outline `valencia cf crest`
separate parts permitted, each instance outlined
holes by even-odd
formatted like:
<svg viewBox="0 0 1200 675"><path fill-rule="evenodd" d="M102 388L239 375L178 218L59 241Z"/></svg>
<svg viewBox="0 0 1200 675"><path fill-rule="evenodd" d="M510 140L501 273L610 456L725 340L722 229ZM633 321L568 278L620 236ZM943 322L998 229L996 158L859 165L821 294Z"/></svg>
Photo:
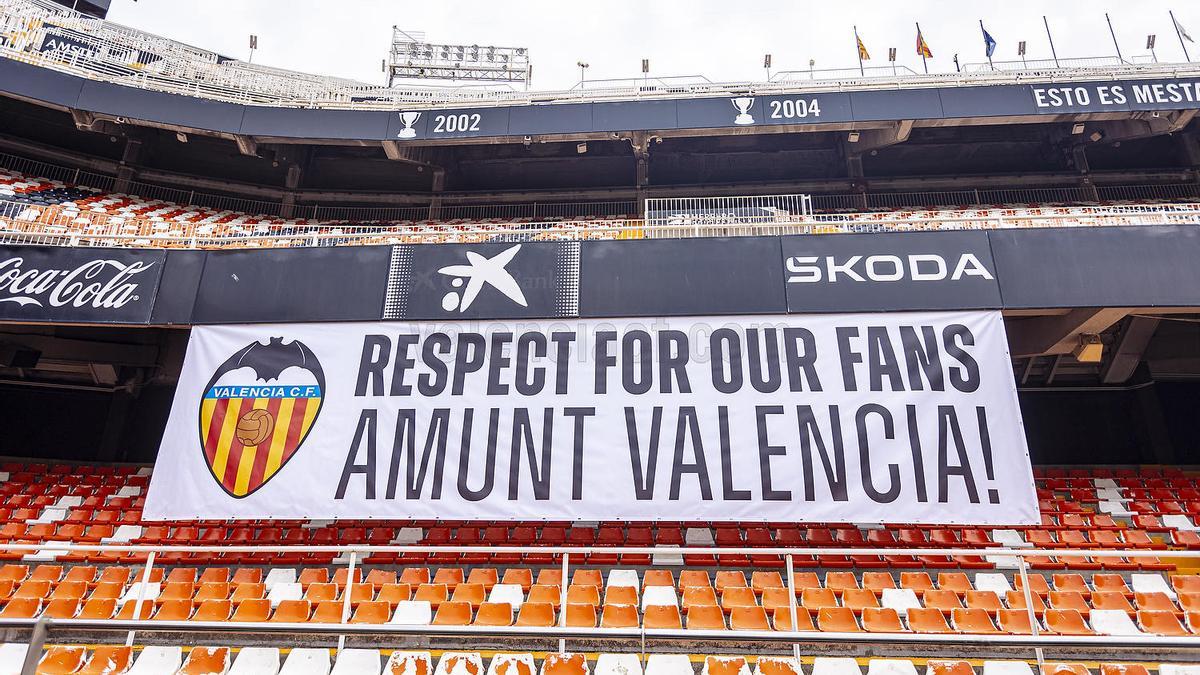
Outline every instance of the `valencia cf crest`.
<svg viewBox="0 0 1200 675"><path fill-rule="evenodd" d="M243 498L261 488L294 456L310 432L321 409L325 387L324 372L314 353L300 340L285 343L281 337L272 337L268 343L254 342L241 349L220 366L206 385L200 406L199 425L201 448L213 478L232 497Z"/></svg>

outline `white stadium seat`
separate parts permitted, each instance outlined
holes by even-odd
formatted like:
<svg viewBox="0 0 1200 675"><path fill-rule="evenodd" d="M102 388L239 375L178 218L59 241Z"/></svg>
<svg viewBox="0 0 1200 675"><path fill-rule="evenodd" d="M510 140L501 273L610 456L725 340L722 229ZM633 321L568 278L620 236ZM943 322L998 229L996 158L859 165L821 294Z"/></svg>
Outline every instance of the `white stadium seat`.
<svg viewBox="0 0 1200 675"><path fill-rule="evenodd" d="M397 606L389 623L401 625L429 625L432 620L432 607L430 601L400 601Z"/></svg>
<svg viewBox="0 0 1200 675"><path fill-rule="evenodd" d="M639 655L635 654L624 654L600 653L597 658L595 667L592 675L644 675Z"/></svg>
<svg viewBox="0 0 1200 675"><path fill-rule="evenodd" d="M24 660L28 651L28 645L21 643L4 643L0 645L0 675L20 675L23 665Z"/></svg>
<svg viewBox="0 0 1200 675"><path fill-rule="evenodd" d="M861 670L857 662L854 658L846 657L815 657L811 675L862 675Z"/></svg>
<svg viewBox="0 0 1200 675"><path fill-rule="evenodd" d="M916 667L911 660L903 659L871 659L868 663L867 675L918 675Z"/></svg>
<svg viewBox="0 0 1200 675"><path fill-rule="evenodd" d="M1177 597L1173 588L1169 585L1161 574L1151 573L1135 573L1130 575L1130 585L1135 593L1163 593L1173 600Z"/></svg>
<svg viewBox="0 0 1200 675"><path fill-rule="evenodd" d="M301 584L297 583L278 583L268 589L267 598L270 602L272 607L277 607L281 601L288 600L299 600L303 598L303 589Z"/></svg>
<svg viewBox="0 0 1200 675"><path fill-rule="evenodd" d="M508 603L514 611L518 610L524 599L524 592L522 586L514 584L496 584L492 589L488 596L488 602L495 603Z"/></svg>
<svg viewBox="0 0 1200 675"><path fill-rule="evenodd" d="M235 659L233 665L229 671L229 675L275 675L279 672L280 664L280 650L276 648L248 647L240 650Z"/></svg>
<svg viewBox="0 0 1200 675"><path fill-rule="evenodd" d="M649 586L644 591L642 595L642 605L643 611L646 607L653 606L678 606L678 597L675 588L670 586Z"/></svg>
<svg viewBox="0 0 1200 675"><path fill-rule="evenodd" d="M690 659L687 655L679 654L649 654L647 658L644 675L695 675Z"/></svg>
<svg viewBox="0 0 1200 675"><path fill-rule="evenodd" d="M344 649L337 653L333 668L329 675L381 675L381 655L378 649ZM432 671L431 664L429 670L424 672L428 673Z"/></svg>
<svg viewBox="0 0 1200 675"><path fill-rule="evenodd" d="M1033 675L1033 670L1029 664L1023 661L985 661L983 665L982 675Z"/></svg>
<svg viewBox="0 0 1200 675"><path fill-rule="evenodd" d="M278 675L329 675L331 665L329 651L324 648L294 648L289 654L283 666Z"/></svg>
<svg viewBox="0 0 1200 675"><path fill-rule="evenodd" d="M1123 610L1104 610L1092 609L1089 617L1093 630L1102 635L1121 636L1142 635L1136 624L1132 621L1128 613Z"/></svg>
<svg viewBox="0 0 1200 675"><path fill-rule="evenodd" d="M143 649L126 675L174 675L179 669L183 661L183 651L181 646L148 646Z"/></svg>

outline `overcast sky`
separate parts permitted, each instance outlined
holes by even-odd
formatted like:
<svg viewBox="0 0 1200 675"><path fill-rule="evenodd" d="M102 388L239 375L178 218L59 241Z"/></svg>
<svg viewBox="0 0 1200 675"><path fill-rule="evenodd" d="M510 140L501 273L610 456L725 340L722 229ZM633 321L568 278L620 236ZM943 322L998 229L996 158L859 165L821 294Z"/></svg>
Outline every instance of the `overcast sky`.
<svg viewBox="0 0 1200 675"><path fill-rule="evenodd" d="M898 47L898 63L920 71L922 62L915 52L915 21L919 21L934 55L930 71L952 71L955 52L963 63L986 61L978 23L981 18L998 44L995 60L1017 60L1017 42L1027 40L1029 60L1051 57L1041 15L1048 16L1060 59L1116 54L1103 15L1109 11L1125 58L1147 56L1146 35L1156 33L1159 61L1183 61L1183 53L1167 12L1171 8L1182 25L1200 41L1200 4L1196 0L1140 1L1059 0L1038 2L1023 0L924 0L814 2L767 0L535 0L521 1L445 0L420 3L398 0L112 0L111 20L245 60L249 33L260 36L254 62L383 84L380 62L389 50L392 26L424 31L431 43L528 46L534 66L533 86L537 89L569 88L579 80L578 60L590 63L587 80L638 77L642 57L651 59L651 76L703 75L715 81L763 79L763 54L772 53L774 70L805 70L813 58L817 69L857 67L853 34L855 23L873 58L867 65L887 65L887 47ZM1187 43L1192 57L1200 61L1200 43Z"/></svg>

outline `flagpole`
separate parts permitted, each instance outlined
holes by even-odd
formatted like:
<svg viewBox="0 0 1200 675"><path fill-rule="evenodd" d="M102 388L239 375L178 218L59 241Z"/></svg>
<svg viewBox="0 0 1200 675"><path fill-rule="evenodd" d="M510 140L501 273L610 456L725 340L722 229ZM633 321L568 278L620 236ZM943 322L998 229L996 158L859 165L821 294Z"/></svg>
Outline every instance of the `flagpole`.
<svg viewBox="0 0 1200 675"><path fill-rule="evenodd" d="M1053 59L1057 68L1061 67L1057 56L1056 49L1054 44L1047 17L1043 14L1043 19L1045 27L1052 53Z"/></svg>
<svg viewBox="0 0 1200 675"><path fill-rule="evenodd" d="M865 77L865 70L863 65L861 40L858 34L856 25L853 26L856 44L856 52L858 56L858 61L860 68L860 75Z"/></svg>
<svg viewBox="0 0 1200 675"><path fill-rule="evenodd" d="M987 56L989 64L989 68L994 71L995 70L992 56L986 38L984 39L985 45L985 55ZM981 19L980 18L979 24L982 32L985 37L987 34L986 30Z"/></svg>
<svg viewBox="0 0 1200 675"><path fill-rule="evenodd" d="M920 48L922 44L924 44L923 38L919 24L919 22L915 22L918 33L918 46L922 60L925 74L928 74L928 69L927 60L925 54L925 49Z"/></svg>
<svg viewBox="0 0 1200 675"><path fill-rule="evenodd" d="M1114 29L1108 12L1105 12L1106 21L1116 49L1119 62L1124 63L1124 61Z"/></svg>
<svg viewBox="0 0 1200 675"><path fill-rule="evenodd" d="M1169 14L1176 32L1185 56L1186 61L1190 62L1190 57L1181 30L1180 26L1173 14L1173 10L1169 10Z"/></svg>

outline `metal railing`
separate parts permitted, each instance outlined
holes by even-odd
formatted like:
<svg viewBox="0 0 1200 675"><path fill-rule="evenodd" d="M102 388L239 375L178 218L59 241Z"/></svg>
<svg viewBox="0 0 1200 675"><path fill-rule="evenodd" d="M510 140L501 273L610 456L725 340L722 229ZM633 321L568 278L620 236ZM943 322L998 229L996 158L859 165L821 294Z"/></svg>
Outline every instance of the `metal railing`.
<svg viewBox="0 0 1200 675"><path fill-rule="evenodd" d="M686 226L698 224L760 224L802 222L807 220L813 209L811 196L804 194L783 195L649 198L645 200L645 222L648 227L675 226Z"/></svg>
<svg viewBox="0 0 1200 675"><path fill-rule="evenodd" d="M637 220L580 220L483 224L412 223L402 224L268 224L220 225L117 218L108 215L79 212L66 213L56 207L37 207L15 202L0 202L0 243L76 246L210 249L217 248L290 248L359 245L597 240L798 235L1027 228L1186 225L1200 224L1200 203L1090 207L1058 207L1045 209L1056 213L1023 213L1018 209L984 209L953 215L914 214L899 218L892 214L818 214L769 222L708 222L653 224Z"/></svg>
<svg viewBox="0 0 1200 675"><path fill-rule="evenodd" d="M875 67L869 74L852 69L779 73L772 81L712 82L703 77L657 78L662 85L645 80L594 82L567 90L528 92L507 88L405 86L389 88L337 77L322 76L246 63L159 36L83 15L48 0L0 0L0 33L7 37L0 46L0 56L84 77L134 87L250 105L276 105L347 109L427 108L469 105L477 106L635 99L661 97L693 97L826 91L866 90L1109 79L1125 77L1190 77L1200 74L1200 67L1193 64L1143 64L1094 59L1061 60L1056 66L1035 62L1004 63L1002 67L929 75ZM84 46L84 50L42 50L44 36L61 35Z"/></svg>
<svg viewBox="0 0 1200 675"><path fill-rule="evenodd" d="M993 547L960 548L777 547L657 546L486 546L354 545L330 546L200 546L83 544L47 542L40 544L0 544L1 551L58 554L86 552L146 553L146 560L137 579L138 585L131 619L0 619L0 628L34 628L29 651L39 655L50 631L60 629L113 630L127 631L126 645L134 644L137 631L171 631L237 633L337 634L339 650L349 635L558 638L560 652L565 652L567 639L599 638L655 639L668 641L749 640L792 644L793 656L800 658L802 643L873 643L926 647L939 644L990 645L1033 648L1039 667L1044 664L1043 647L1081 647L1107 651L1117 647L1200 649L1200 636L1120 635L1071 636L1043 634L1036 616L1028 558L1057 556L1130 559L1147 558L1200 559L1200 551L1130 549L1049 549ZM799 630L799 602L794 571L797 561L823 556L922 556L983 558L1015 567L1030 629L1030 635L811 632ZM773 631L645 628L639 620L639 628L583 628L567 626L567 596L573 555L585 557L592 554L625 555L713 556L730 555L772 556L784 559L790 629ZM360 582L362 560L373 554L481 554L545 554L562 557L555 565L561 574L558 620L554 627L503 627L382 624L352 624L353 587ZM146 596L159 553L269 553L290 554L331 553L345 562L346 573L339 624L292 623L163 621L140 619L144 604L155 600ZM657 565L653 567L688 567L684 565Z"/></svg>

